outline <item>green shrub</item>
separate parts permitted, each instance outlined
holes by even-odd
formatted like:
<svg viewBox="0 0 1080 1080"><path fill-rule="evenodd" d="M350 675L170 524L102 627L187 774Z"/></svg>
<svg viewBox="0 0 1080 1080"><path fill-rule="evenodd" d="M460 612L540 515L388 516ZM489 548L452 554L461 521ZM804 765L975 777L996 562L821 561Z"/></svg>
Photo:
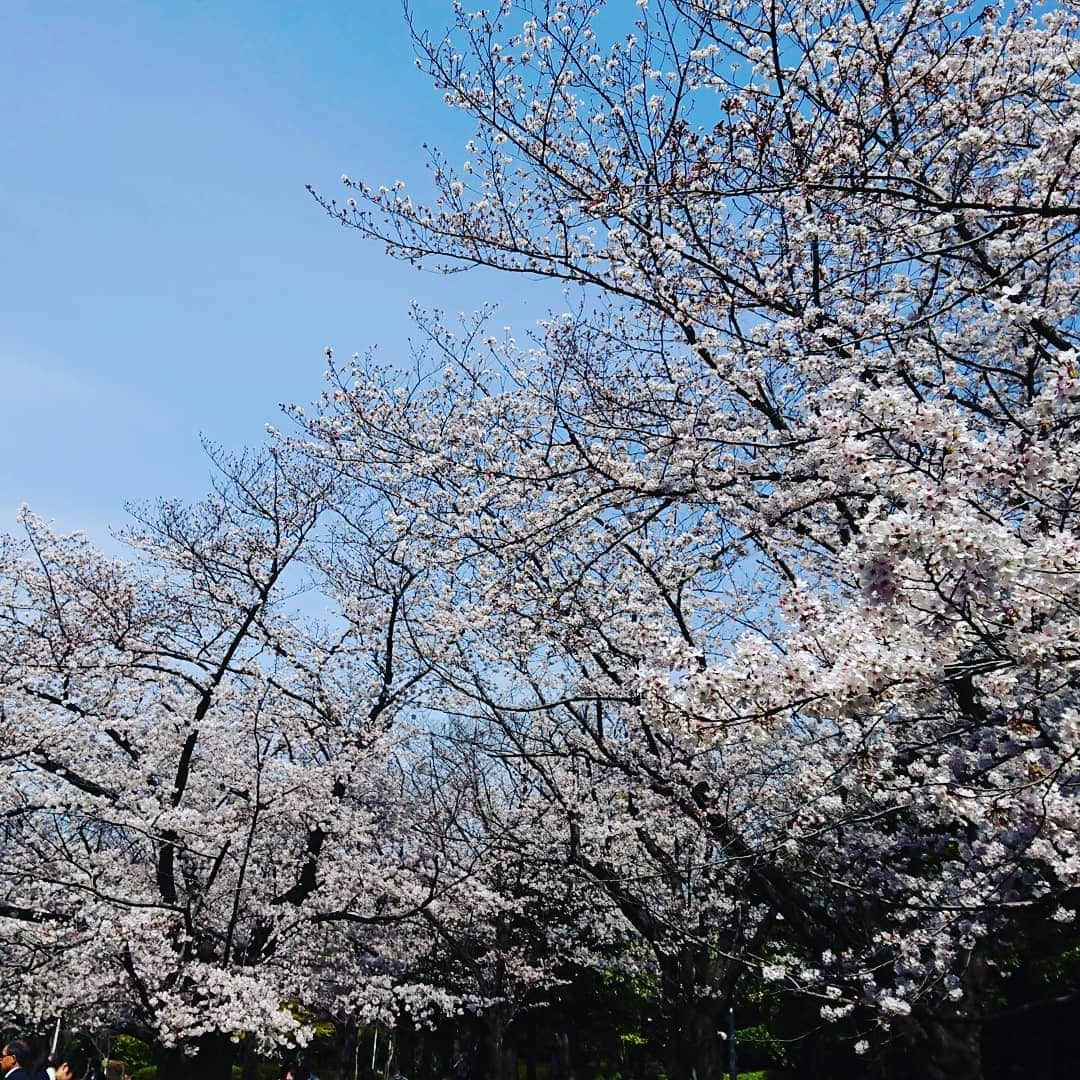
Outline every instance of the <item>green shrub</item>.
<svg viewBox="0 0 1080 1080"><path fill-rule="evenodd" d="M110 1058L125 1062L128 1072L133 1076L140 1076L141 1072L152 1065L151 1052L149 1045L143 1039L127 1034L119 1034L113 1037L110 1053Z"/></svg>

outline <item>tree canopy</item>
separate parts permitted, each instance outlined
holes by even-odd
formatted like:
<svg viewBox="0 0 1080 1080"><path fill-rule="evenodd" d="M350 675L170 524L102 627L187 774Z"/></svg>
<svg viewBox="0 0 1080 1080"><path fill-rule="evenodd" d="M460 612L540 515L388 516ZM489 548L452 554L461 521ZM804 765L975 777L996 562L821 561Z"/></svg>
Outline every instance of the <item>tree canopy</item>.
<svg viewBox="0 0 1080 1080"><path fill-rule="evenodd" d="M295 1003L332 1015L434 1023L463 1009L484 1020L483 1076L514 1076L507 1031L587 970L651 979L668 1028L663 1063L672 1080L722 1074L724 1016L736 1001L788 1001L805 1032L824 1021L870 1074L982 1077L981 1045L996 1014L1076 998L1071 968L1010 999L1005 974L1076 946L1080 622L1077 493L1080 26L1069 8L921 0L774 2L642 0L631 28L601 3L455 5L446 35L415 31L418 60L448 104L476 120L464 160L431 150L431 199L345 176L345 197L315 196L338 222L427 268L483 267L564 282L567 306L531 328L496 328L495 314L417 316L425 343L412 368L333 363L318 407L294 410L263 458L225 463L219 493L202 508L163 507L132 534L137 564L115 564L32 520L3 560L5 841L11 854L2 925L31 970L97 971L72 980L71 1006L143 1023L164 1046L245 1031L267 1040L296 1037ZM287 598L304 581L331 610L316 620ZM19 1008L41 1013L40 995L24 982Z"/></svg>

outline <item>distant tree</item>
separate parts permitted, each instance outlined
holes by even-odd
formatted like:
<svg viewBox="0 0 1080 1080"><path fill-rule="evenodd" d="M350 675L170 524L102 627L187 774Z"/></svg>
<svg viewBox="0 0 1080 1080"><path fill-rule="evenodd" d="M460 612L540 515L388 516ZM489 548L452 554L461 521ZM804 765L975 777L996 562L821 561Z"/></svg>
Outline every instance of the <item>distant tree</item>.
<svg viewBox="0 0 1080 1080"><path fill-rule="evenodd" d="M615 965L632 936L611 904L583 881L568 853L568 839L560 809L538 775L521 760L516 745L497 731L456 720L427 736L427 753L417 756L407 786L414 837L442 867L444 888L410 920L409 928L389 927L386 937L413 948L412 967L395 992L405 1014L421 1026L464 1013L469 1019L459 1022L459 1040L483 1076L498 1080L517 1076L517 1046L525 1014L556 999L578 970ZM428 996L413 989L427 984L434 991Z"/></svg>
<svg viewBox="0 0 1080 1080"><path fill-rule="evenodd" d="M219 455L216 494L192 508L169 503L139 513L139 524L126 535L133 560L103 557L81 536L59 536L27 512L22 540L7 540L0 559L0 726L4 750L0 767L0 850L5 868L0 895L0 934L7 956L0 973L6 1006L12 1013L127 1026L153 1042L161 1079L191 1074L184 1054L198 1048L200 1074L228 1077L233 1037L242 1032L264 1044L303 1037L303 1026L291 1006L311 1004L323 959L309 943L354 920L392 918L400 867L384 865L378 854L397 818L386 780L390 723L417 673L394 662L401 578L352 582L351 624L329 630L296 614L316 567L331 560L325 543L314 555L333 477L273 453L235 458Z"/></svg>

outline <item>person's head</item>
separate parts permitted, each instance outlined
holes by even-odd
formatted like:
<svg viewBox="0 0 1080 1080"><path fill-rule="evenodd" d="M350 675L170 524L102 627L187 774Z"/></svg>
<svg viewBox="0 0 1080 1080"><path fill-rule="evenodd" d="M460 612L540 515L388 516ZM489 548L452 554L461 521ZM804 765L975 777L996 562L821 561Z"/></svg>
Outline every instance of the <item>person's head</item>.
<svg viewBox="0 0 1080 1080"><path fill-rule="evenodd" d="M0 1059L0 1073L6 1073L17 1066L27 1067L31 1063L32 1055L30 1047L26 1041L19 1039L15 1039L5 1044Z"/></svg>
<svg viewBox="0 0 1080 1080"><path fill-rule="evenodd" d="M62 1052L56 1056L53 1062L56 1080L80 1080L85 1076L88 1066L88 1060L84 1055L76 1052Z"/></svg>

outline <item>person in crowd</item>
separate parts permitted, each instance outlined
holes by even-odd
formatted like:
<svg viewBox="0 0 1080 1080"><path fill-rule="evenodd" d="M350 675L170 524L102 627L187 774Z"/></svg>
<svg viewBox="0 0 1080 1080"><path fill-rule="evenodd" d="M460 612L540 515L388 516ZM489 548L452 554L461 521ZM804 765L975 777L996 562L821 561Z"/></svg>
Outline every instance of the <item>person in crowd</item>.
<svg viewBox="0 0 1080 1080"><path fill-rule="evenodd" d="M280 1080L310 1080L311 1074L306 1065L303 1054L298 1052L293 1059L287 1062L282 1071Z"/></svg>
<svg viewBox="0 0 1080 1080"><path fill-rule="evenodd" d="M74 1051L61 1051L53 1059L54 1080L83 1080L88 1070L88 1060L85 1055Z"/></svg>
<svg viewBox="0 0 1080 1080"><path fill-rule="evenodd" d="M33 1063L33 1053L28 1043L22 1039L14 1039L4 1045L0 1060L0 1074L4 1080L32 1080L32 1074L30 1070Z"/></svg>

